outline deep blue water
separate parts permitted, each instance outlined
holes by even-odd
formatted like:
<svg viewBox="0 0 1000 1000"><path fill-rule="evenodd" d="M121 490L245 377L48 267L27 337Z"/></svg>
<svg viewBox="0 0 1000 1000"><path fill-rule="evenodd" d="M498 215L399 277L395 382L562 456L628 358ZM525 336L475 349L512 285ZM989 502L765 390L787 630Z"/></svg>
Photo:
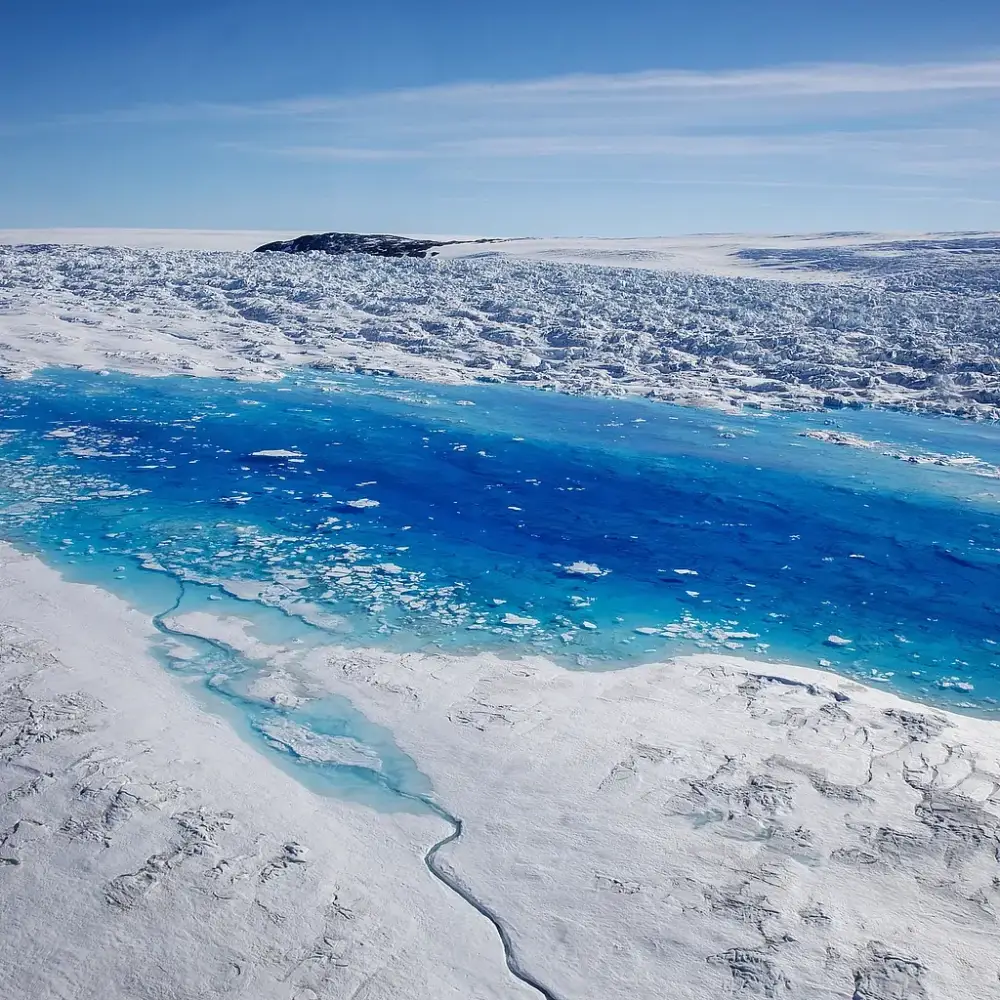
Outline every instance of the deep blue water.
<svg viewBox="0 0 1000 1000"><path fill-rule="evenodd" d="M273 385L175 378L149 379L59 370L20 382L0 382L0 534L30 547L71 575L118 591L153 614L171 603L178 578L192 583L185 607L206 606L220 585L245 598L262 631L306 637L319 625L344 642L404 649L543 651L574 667L599 668L709 648L814 665L822 658L839 672L876 679L908 694L992 712L1000 690L1000 480L803 438L804 429L837 428L905 450L974 455L1000 465L1000 432L992 426L878 411L734 416L643 401L571 397L506 386L446 387L361 376L295 375ZM593 564L605 575L595 578L565 572L575 562ZM830 647L830 634L850 638L850 646ZM296 453L285 457L253 456L265 449ZM503 622L506 614L538 624Z"/></svg>

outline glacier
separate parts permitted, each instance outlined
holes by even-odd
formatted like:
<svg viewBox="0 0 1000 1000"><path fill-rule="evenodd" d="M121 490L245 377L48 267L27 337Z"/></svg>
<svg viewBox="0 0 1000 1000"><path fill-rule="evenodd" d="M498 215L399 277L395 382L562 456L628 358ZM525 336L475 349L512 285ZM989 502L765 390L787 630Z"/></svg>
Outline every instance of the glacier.
<svg viewBox="0 0 1000 1000"><path fill-rule="evenodd" d="M804 282L648 270L638 266L612 267L530 260L497 253L461 259L385 259L361 255L247 253L54 246L0 246L0 375L19 376L46 365L71 364L147 373L219 374L238 378L275 378L290 367L306 366L459 382L514 382L575 393L636 394L674 402L773 409L837 407L872 404L993 419L1000 403L996 242L969 237L904 251L909 266L884 274L887 251L873 248L760 251L790 270L773 273L817 279ZM853 261L845 281L821 281L841 259Z"/></svg>
<svg viewBox="0 0 1000 1000"><path fill-rule="evenodd" d="M502 256L421 260L50 247L0 249L0 761L0 876L13 934L0 986L10 998L294 997L660 997L666 983L699 1000L734 992L807 998L859 995L976 999L993 989L1000 758L995 733L1000 683L996 591L1000 449L994 422L993 246L984 234L897 241L839 235L803 247L772 240L743 262L779 279L676 274ZM522 255L592 251L517 246ZM684 366L663 364L665 350L686 352Z"/></svg>

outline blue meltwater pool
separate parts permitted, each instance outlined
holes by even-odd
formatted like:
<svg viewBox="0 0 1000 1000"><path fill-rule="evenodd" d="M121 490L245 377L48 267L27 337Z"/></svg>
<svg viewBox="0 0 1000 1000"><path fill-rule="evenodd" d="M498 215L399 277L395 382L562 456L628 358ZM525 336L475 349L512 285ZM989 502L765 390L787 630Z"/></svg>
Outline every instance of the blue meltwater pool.
<svg viewBox="0 0 1000 1000"><path fill-rule="evenodd" d="M400 380L307 373L264 384L189 378L145 378L57 370L0 386L0 535L32 549L71 577L113 589L152 614L162 611L179 579L200 599L238 600L264 631L319 632L337 642L386 648L545 653L572 667L600 669L706 649L817 666L892 686L902 693L990 714L1000 704L1000 429L952 420L874 411L736 416L645 401L571 397L506 386L444 387ZM879 444L859 448L819 439L833 431Z"/></svg>

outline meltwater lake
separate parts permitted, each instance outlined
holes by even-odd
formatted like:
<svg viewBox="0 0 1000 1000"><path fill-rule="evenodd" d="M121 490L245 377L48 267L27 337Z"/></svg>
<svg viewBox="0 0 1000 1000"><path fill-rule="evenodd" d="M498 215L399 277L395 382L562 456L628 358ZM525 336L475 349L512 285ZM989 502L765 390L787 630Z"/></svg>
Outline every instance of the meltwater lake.
<svg viewBox="0 0 1000 1000"><path fill-rule="evenodd" d="M52 370L23 381L0 382L0 536L36 552L71 578L101 585L154 615L165 611L182 579L190 588L189 607L251 615L266 639L321 635L326 642L399 649L546 654L573 668L602 669L706 650L826 668L886 685L903 694L989 715L1000 707L1000 427L875 410L733 415L636 399L574 397L502 385L444 386L378 377L303 373L267 383ZM863 449L802 435L836 431L879 444Z"/></svg>

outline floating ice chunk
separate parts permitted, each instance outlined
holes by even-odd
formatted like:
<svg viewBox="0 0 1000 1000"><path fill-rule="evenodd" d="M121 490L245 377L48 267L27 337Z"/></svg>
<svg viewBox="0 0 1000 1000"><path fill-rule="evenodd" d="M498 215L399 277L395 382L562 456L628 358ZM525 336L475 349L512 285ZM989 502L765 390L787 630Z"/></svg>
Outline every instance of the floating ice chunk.
<svg viewBox="0 0 1000 1000"><path fill-rule="evenodd" d="M679 569L674 569L673 572L678 575L696 576L699 575L698 571L690 569L683 568Z"/></svg>
<svg viewBox="0 0 1000 1000"><path fill-rule="evenodd" d="M251 457L258 458L268 458L281 459L302 458L302 453L297 451L284 449L265 449L257 451L251 453Z"/></svg>
<svg viewBox="0 0 1000 1000"><path fill-rule="evenodd" d="M817 662L820 667L825 668L831 668L834 666L833 662L821 657Z"/></svg>
<svg viewBox="0 0 1000 1000"><path fill-rule="evenodd" d="M944 690L956 690L964 692L970 692L974 690L974 685L957 677L940 678L936 683L937 687Z"/></svg>
<svg viewBox="0 0 1000 1000"><path fill-rule="evenodd" d="M317 763L364 768L375 771L381 771L382 763L377 753L354 739L346 736L331 736L320 734L287 720L261 725L261 731L270 744L276 749L291 752L299 758Z"/></svg>
<svg viewBox="0 0 1000 1000"><path fill-rule="evenodd" d="M275 705L280 707L293 709L297 707L302 703L302 699L292 693L286 692L276 692L270 696L270 701Z"/></svg>
<svg viewBox="0 0 1000 1000"><path fill-rule="evenodd" d="M361 510L365 509L376 508L380 506L380 501L367 498L361 498L353 500L339 501L340 505L354 509Z"/></svg>
<svg viewBox="0 0 1000 1000"><path fill-rule="evenodd" d="M700 592L691 590L685 591L686 595L693 598L700 596Z"/></svg>
<svg viewBox="0 0 1000 1000"><path fill-rule="evenodd" d="M506 612L502 618L503 624L528 627L529 626L534 626L539 624L539 620L534 618L522 616L509 612Z"/></svg>
<svg viewBox="0 0 1000 1000"><path fill-rule="evenodd" d="M835 647L842 647L851 645L852 640L835 634L830 634L825 641L825 644Z"/></svg>
<svg viewBox="0 0 1000 1000"><path fill-rule="evenodd" d="M52 438L63 438L65 439L75 437L79 429L71 428L56 428L48 433L45 437Z"/></svg>
<svg viewBox="0 0 1000 1000"><path fill-rule="evenodd" d="M101 489L96 492L97 496L103 498L119 498L140 495L149 492L148 490L135 490L125 488L121 489Z"/></svg>
<svg viewBox="0 0 1000 1000"><path fill-rule="evenodd" d="M612 571L601 568L595 564L582 561L577 561L563 567L563 573L572 576L587 576L597 578L607 575Z"/></svg>
<svg viewBox="0 0 1000 1000"><path fill-rule="evenodd" d="M475 402L468 400L457 400L454 405L463 406L476 406Z"/></svg>
<svg viewBox="0 0 1000 1000"><path fill-rule="evenodd" d="M581 623L583 628L590 630L595 630L599 627L596 624L589 621L584 621Z"/></svg>
<svg viewBox="0 0 1000 1000"><path fill-rule="evenodd" d="M391 563L381 563L383 564L378 564L374 567L377 571L387 575L398 575L403 572L403 568L397 564Z"/></svg>
<svg viewBox="0 0 1000 1000"><path fill-rule="evenodd" d="M637 634L649 636L660 634L660 630L652 627L638 627L634 630Z"/></svg>

